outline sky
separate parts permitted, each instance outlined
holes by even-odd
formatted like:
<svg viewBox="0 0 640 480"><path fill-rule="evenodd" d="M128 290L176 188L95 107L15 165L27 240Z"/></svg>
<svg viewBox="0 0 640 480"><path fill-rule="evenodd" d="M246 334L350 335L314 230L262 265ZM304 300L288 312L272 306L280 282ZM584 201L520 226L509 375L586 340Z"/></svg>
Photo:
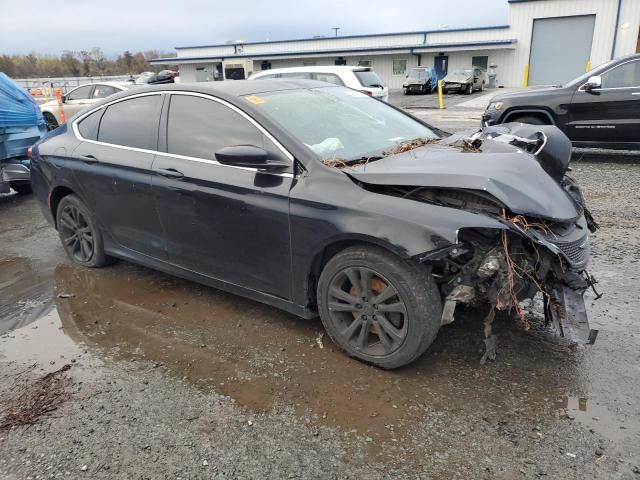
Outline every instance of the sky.
<svg viewBox="0 0 640 480"><path fill-rule="evenodd" d="M107 55L115 55L123 51L156 50L171 52L175 46L216 44L239 40L247 42L312 37L316 35L334 36L333 27L340 27L339 35L436 29L446 25L450 28L507 24L508 20L508 0L315 0L311 1L277 0L208 1L204 0L58 0L53 2L37 0L0 0L0 54L24 54L32 52L58 54L65 50L86 50L99 46Z"/></svg>

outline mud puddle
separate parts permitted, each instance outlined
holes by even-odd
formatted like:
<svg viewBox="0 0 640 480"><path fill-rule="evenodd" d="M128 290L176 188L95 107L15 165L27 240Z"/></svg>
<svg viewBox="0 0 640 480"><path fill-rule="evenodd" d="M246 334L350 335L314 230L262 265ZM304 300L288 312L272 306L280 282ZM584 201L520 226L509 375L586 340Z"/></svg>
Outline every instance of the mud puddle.
<svg viewBox="0 0 640 480"><path fill-rule="evenodd" d="M26 325L45 315L52 308L53 268L46 268L42 265L33 264L30 259L22 257L0 259L0 335Z"/></svg>
<svg viewBox="0 0 640 480"><path fill-rule="evenodd" d="M563 408L565 408L568 416L612 441L617 442L623 441L640 430L640 421L636 418L629 418L624 421L620 420L619 415L617 415L604 405L599 404L595 401L588 398L582 397L567 396L562 403Z"/></svg>
<svg viewBox="0 0 640 480"><path fill-rule="evenodd" d="M546 341L543 335L523 332L506 319L497 326L501 339L498 362L482 368L478 363L482 350L480 320L471 315L442 330L429 352L412 366L389 372L363 365L338 351L324 333L319 321L306 321L264 305L122 262L108 269L92 270L59 264L53 275L55 309L35 323L4 336L0 344L0 358L28 363L35 360L44 365L82 354L82 345L113 359L145 359L173 375L234 398L239 404L257 412L291 407L311 425L327 425L363 436L373 453L389 456L399 449L409 448L430 432L418 431L425 418L447 414L462 415L470 428L491 428L529 415L540 423L555 421L566 391L579 391L579 359L566 348Z"/></svg>

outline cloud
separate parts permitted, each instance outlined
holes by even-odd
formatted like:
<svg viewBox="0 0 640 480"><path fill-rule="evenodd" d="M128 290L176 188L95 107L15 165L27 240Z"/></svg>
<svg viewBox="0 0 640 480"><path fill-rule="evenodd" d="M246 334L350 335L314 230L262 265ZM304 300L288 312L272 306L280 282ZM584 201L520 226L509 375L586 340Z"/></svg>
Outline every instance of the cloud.
<svg viewBox="0 0 640 480"><path fill-rule="evenodd" d="M172 51L174 46L223 43L228 40L256 41L311 37L315 35L333 35L332 27L341 27L340 35L433 29L445 24L451 28L458 27L506 24L508 19L507 0L404 0L398 3L387 0L328 0L309 2L282 0L231 2L196 0L172 0L163 2L144 0L64 0L52 6L51 2L24 0L3 7L0 19L0 54L37 52L58 54L65 50L82 50L98 46L108 54L115 54L126 50L144 50L151 49Z"/></svg>

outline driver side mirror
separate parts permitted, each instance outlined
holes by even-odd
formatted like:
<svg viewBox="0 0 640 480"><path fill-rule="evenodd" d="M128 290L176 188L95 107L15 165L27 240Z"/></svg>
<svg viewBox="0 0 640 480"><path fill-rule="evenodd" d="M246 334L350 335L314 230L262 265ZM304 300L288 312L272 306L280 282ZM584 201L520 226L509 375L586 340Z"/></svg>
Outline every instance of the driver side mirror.
<svg viewBox="0 0 640 480"><path fill-rule="evenodd" d="M601 76L591 76L588 80L583 86L584 91L589 91L601 88L602 84L602 81Z"/></svg>
<svg viewBox="0 0 640 480"><path fill-rule="evenodd" d="M250 168L255 168L263 170L275 170L287 168L290 164L281 160L269 158L269 154L263 149L258 147L247 145L237 145L239 146L224 147L215 153L215 158L220 164L234 166Z"/></svg>
<svg viewBox="0 0 640 480"><path fill-rule="evenodd" d="M67 95L63 95L61 98L62 103L66 103L67 99Z"/></svg>

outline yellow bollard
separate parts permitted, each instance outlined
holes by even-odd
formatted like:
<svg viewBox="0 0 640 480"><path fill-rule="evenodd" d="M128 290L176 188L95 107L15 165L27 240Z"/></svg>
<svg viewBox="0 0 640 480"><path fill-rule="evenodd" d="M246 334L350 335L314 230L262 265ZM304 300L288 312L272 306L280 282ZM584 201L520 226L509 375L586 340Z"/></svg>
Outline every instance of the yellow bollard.
<svg viewBox="0 0 640 480"><path fill-rule="evenodd" d="M586 72L589 72L591 69L592 65L590 60L589 60L586 65Z"/></svg>
<svg viewBox="0 0 640 480"><path fill-rule="evenodd" d="M437 86L438 92L439 109L444 109L443 95L442 86L442 80L438 80L438 88Z"/></svg>
<svg viewBox="0 0 640 480"><path fill-rule="evenodd" d="M528 87L529 75L529 64L527 64L525 65L523 83L523 87Z"/></svg>

